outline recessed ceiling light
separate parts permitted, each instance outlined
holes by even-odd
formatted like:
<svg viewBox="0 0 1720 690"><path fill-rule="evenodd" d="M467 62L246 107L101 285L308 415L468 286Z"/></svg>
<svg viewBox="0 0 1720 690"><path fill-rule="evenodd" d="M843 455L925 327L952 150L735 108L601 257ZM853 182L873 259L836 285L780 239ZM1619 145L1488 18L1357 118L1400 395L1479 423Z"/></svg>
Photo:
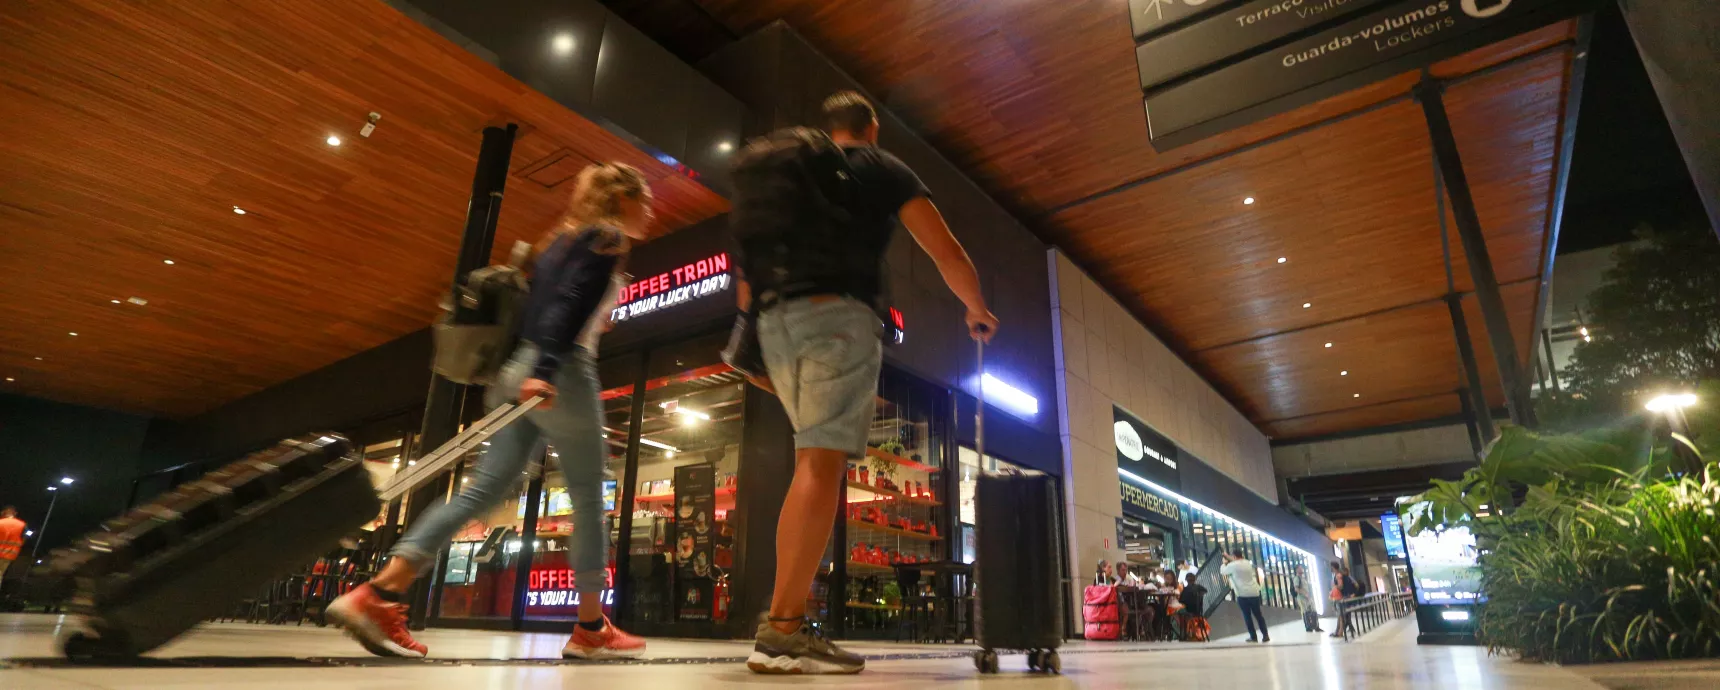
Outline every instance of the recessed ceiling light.
<svg viewBox="0 0 1720 690"><path fill-rule="evenodd" d="M143 306L148 304L148 300L138 297L133 296L128 298L128 302L134 305Z"/></svg>
<svg viewBox="0 0 1720 690"><path fill-rule="evenodd" d="M42 357L35 357L34 360L37 361L44 361L44 358Z"/></svg>
<svg viewBox="0 0 1720 690"><path fill-rule="evenodd" d="M733 144L728 141L723 141L718 143L717 148L720 152L730 152L733 148Z"/></svg>
<svg viewBox="0 0 1720 690"><path fill-rule="evenodd" d="M1358 398L1361 397L1359 393L1356 393L1352 395L1354 398Z"/></svg>
<svg viewBox="0 0 1720 690"><path fill-rule="evenodd" d="M121 304L121 301L117 299L112 299L114 300L110 300L112 304Z"/></svg>
<svg viewBox="0 0 1720 690"><path fill-rule="evenodd" d="M1287 257L1279 257L1276 262L1281 264L1287 262Z"/></svg>
<svg viewBox="0 0 1720 690"><path fill-rule="evenodd" d="M232 207L234 213L240 215L244 215L248 212L242 208L237 206Z"/></svg>
<svg viewBox="0 0 1720 690"><path fill-rule="evenodd" d="M1307 302L1305 302L1302 306L1304 309L1311 308L1311 303Z"/></svg>
<svg viewBox="0 0 1720 690"><path fill-rule="evenodd" d="M337 135L329 135L325 140L328 145L332 147L337 147L341 145L342 141Z"/></svg>
<svg viewBox="0 0 1720 690"><path fill-rule="evenodd" d="M1251 205L1255 202L1255 198L1250 196L1251 197L1247 197L1242 201L1246 205Z"/></svg>
<svg viewBox="0 0 1720 690"><path fill-rule="evenodd" d="M1334 343L1328 342L1324 344L1325 349L1326 348L1332 348Z"/></svg>
<svg viewBox="0 0 1720 690"><path fill-rule="evenodd" d="M163 263L167 265L175 265L175 261L171 259L164 259Z"/></svg>
<svg viewBox="0 0 1720 690"><path fill-rule="evenodd" d="M74 337L80 335L76 332L69 332L68 335Z"/></svg>
<svg viewBox="0 0 1720 690"><path fill-rule="evenodd" d="M554 51L561 55L567 55L573 52L576 45L576 41L572 35L568 33L562 33L557 35L552 39L551 46Z"/></svg>
<svg viewBox="0 0 1720 690"><path fill-rule="evenodd" d="M1347 376L1348 374L1348 370L1344 370L1340 372L1341 377L1342 376Z"/></svg>
<svg viewBox="0 0 1720 690"><path fill-rule="evenodd" d="M7 382L13 382L16 380L12 377L8 377L4 380Z"/></svg>

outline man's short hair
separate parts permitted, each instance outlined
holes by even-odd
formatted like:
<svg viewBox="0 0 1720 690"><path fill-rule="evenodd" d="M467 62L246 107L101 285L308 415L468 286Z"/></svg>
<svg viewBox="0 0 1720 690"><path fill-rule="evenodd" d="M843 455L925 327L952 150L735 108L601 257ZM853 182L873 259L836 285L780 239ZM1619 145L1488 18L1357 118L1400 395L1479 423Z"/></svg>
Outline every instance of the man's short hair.
<svg viewBox="0 0 1720 690"><path fill-rule="evenodd" d="M10 505L5 506L0 508L0 514L14 515L18 512L15 507Z"/></svg>
<svg viewBox="0 0 1720 690"><path fill-rule="evenodd" d="M823 101L822 110L826 129L831 132L844 132L852 134L858 134L864 131L876 121L876 111L870 102L861 94L855 91L848 90L835 93Z"/></svg>
<svg viewBox="0 0 1720 690"><path fill-rule="evenodd" d="M1244 551L1240 549L1232 551L1233 558L1241 559L1246 559L1246 555Z"/></svg>

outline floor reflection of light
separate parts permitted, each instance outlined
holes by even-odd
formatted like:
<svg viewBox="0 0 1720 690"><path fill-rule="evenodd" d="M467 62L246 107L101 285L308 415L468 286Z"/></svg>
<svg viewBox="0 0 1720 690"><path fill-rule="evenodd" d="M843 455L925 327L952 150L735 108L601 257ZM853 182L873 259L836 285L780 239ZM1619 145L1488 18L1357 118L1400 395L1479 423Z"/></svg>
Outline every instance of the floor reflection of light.
<svg viewBox="0 0 1720 690"><path fill-rule="evenodd" d="M1328 643L1316 645L1319 650L1321 672L1324 690L1342 690L1343 684L1336 658L1337 643Z"/></svg>
<svg viewBox="0 0 1720 690"><path fill-rule="evenodd" d="M1478 663L1477 648L1451 648L1450 652L1451 656L1451 664L1458 679L1457 687L1464 688L1474 688L1478 690L1487 686Z"/></svg>

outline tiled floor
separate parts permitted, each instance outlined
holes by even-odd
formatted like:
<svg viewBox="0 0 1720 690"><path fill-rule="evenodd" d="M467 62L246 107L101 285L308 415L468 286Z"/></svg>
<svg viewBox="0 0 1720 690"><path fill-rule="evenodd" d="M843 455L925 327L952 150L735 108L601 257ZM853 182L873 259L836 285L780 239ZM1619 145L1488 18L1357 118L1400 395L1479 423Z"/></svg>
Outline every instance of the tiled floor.
<svg viewBox="0 0 1720 690"><path fill-rule="evenodd" d="M1063 687L1285 690L1396 689L1400 688L1562 690L1720 687L1720 665L1699 664L1618 666L1578 671L1493 658L1477 647L1417 647L1413 620L1398 621L1359 642L1341 643L1301 632L1299 623L1275 629L1273 645L1248 645L1234 638L1207 644L1116 644L1072 642L1062 650L1064 673L1061 678L1027 675L1022 657L1006 657L1004 674L984 678L975 673L964 647L857 643L851 647L873 658L866 673L856 677L774 678L754 676L732 660L749 650L745 642L653 640L648 664L583 664L540 661L499 662L494 659L554 658L562 641L560 636L442 630L427 631L422 637L442 663L373 661L337 633L327 629L240 625L207 625L155 653L153 662L122 667L88 668L4 660L53 656L58 617L22 615L0 618L0 688L335 688L382 689L405 688L638 687L703 688L782 685L880 687L953 683L967 688L1004 682L1012 688ZM191 657L209 664L201 667L165 667ZM330 659L315 665L291 660L305 657Z"/></svg>

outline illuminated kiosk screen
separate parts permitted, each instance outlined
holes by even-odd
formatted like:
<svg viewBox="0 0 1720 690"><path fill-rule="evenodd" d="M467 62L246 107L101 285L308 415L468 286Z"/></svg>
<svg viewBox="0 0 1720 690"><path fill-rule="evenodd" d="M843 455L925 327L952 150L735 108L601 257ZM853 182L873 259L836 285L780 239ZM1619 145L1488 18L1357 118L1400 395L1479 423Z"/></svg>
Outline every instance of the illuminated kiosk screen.
<svg viewBox="0 0 1720 690"><path fill-rule="evenodd" d="M1427 530L1417 535L1405 535L1408 556L1414 575L1414 585L1417 602L1424 605L1463 605L1480 603L1485 600L1480 593L1481 572L1477 562L1478 551L1475 538L1467 527L1451 527L1439 531ZM1425 509L1425 504L1419 504L1407 510L1406 521L1413 521L1419 509Z"/></svg>

